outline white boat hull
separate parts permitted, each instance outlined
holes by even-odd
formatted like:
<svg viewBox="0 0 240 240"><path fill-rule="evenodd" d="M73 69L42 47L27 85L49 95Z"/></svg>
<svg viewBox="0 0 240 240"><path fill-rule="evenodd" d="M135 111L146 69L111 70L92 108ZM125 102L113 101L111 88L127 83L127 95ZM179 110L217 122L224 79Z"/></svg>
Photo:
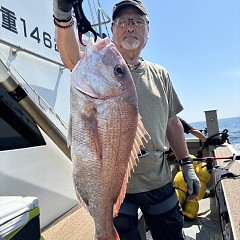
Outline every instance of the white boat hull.
<svg viewBox="0 0 240 240"><path fill-rule="evenodd" d="M48 138L46 134L42 132L42 133L47 144L44 146L20 149L9 151L1 151L0 158L1 165L0 172L0 189L1 195L10 196L34 196L39 199L40 207L40 217L41 229L76 205L78 202L75 195L72 179L72 165L68 158L64 155L54 143Z"/></svg>

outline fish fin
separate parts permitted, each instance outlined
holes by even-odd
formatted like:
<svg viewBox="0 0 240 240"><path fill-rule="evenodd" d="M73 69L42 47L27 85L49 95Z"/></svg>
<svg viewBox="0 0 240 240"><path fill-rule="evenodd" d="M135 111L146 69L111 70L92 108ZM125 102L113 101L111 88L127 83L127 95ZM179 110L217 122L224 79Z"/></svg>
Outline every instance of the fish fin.
<svg viewBox="0 0 240 240"><path fill-rule="evenodd" d="M70 147L72 143L72 118L70 115L68 127L67 142L67 146Z"/></svg>
<svg viewBox="0 0 240 240"><path fill-rule="evenodd" d="M129 173L129 177L130 176L131 170L135 170L132 168L137 165L137 163L139 160L138 155L140 151L140 146L144 147L144 142L147 143L148 141L147 138L151 139L151 138L144 126L141 119L140 115L138 115L138 120L137 129L133 145L129 161L129 165L130 169L128 169ZM146 139L146 135L147 137Z"/></svg>
<svg viewBox="0 0 240 240"><path fill-rule="evenodd" d="M128 165L125 176L123 182L121 190L117 200L114 204L113 211L113 217L116 217L124 198L126 193L128 180L131 175L131 171L133 170L134 172L134 166L136 166L138 161L139 161L138 154L140 151L140 146L144 146L144 140L147 144L148 141L146 137L147 135L148 139L151 139L150 136L144 126L141 119L140 115L138 115L138 119L136 135L134 141L131 153L129 159Z"/></svg>

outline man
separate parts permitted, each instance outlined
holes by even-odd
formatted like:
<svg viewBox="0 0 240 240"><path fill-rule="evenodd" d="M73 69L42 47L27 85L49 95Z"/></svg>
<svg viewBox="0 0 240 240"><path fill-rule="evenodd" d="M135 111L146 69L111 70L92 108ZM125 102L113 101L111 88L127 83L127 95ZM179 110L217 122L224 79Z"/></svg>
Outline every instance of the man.
<svg viewBox="0 0 240 240"><path fill-rule="evenodd" d="M170 145L181 164L188 187L189 193L193 199L198 194L200 186L199 181L192 166L192 159L190 159L184 136L182 124L176 116L183 108L177 96L173 87L167 71L159 65L143 60L140 55L142 50L146 45L149 33L149 22L146 9L141 1L130 0L128 1L122 1L114 5L112 19L112 40L128 65L136 86L138 97L139 111L145 127L151 136L151 140L146 144L145 148L142 152L139 163L129 180L127 193L118 215L114 220L115 226L120 236L121 240L141 240L140 236L137 230L138 218L138 208L140 207L144 215L154 240L180 240L184 239L184 235L182 231L183 225L183 219L179 205L172 182L171 183L172 175L168 163L164 156L164 152L168 150ZM66 0L53 0L56 31L56 37L58 48L65 66L72 70L81 56L71 23L71 4Z"/></svg>
<svg viewBox="0 0 240 240"><path fill-rule="evenodd" d="M182 124L184 129L184 133L188 134L190 133L196 137L202 142L205 142L207 138L198 130L189 124L184 120L182 118L178 117Z"/></svg>
<svg viewBox="0 0 240 240"><path fill-rule="evenodd" d="M207 138L198 130L193 127L184 120L182 118L178 117L180 121L181 122L183 127L184 133L188 134L190 133L196 137L201 141L200 144L201 147L202 142L205 142ZM165 151L165 155L171 165L172 164L175 162L175 157L176 157L174 153L171 148L166 152Z"/></svg>

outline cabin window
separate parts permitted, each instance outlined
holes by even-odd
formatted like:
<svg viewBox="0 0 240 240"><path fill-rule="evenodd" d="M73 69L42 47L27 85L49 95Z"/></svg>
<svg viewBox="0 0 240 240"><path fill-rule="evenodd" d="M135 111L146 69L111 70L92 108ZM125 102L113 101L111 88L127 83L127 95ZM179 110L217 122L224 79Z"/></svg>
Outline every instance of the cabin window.
<svg viewBox="0 0 240 240"><path fill-rule="evenodd" d="M20 105L14 100L10 96L4 88L0 84L0 151L10 150L23 148L27 148L36 146L45 145L46 144L38 128L38 127L34 121Z"/></svg>

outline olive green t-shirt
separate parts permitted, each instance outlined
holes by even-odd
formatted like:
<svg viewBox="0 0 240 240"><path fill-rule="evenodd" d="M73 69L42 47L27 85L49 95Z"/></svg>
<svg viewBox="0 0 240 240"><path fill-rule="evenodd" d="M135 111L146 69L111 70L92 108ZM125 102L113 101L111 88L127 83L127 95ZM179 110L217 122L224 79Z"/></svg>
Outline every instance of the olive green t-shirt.
<svg viewBox="0 0 240 240"><path fill-rule="evenodd" d="M137 91L139 112L142 118L142 121L151 138L144 148L148 152L164 152L169 149L169 145L166 134L167 124L169 118L178 114L183 108L174 89L168 73L162 66L144 60L138 69L131 71L131 72ZM170 168L167 161L162 154L154 154L154 153L141 158L131 175L129 179L127 193L136 193L148 191L164 186L171 181L172 177Z"/></svg>

